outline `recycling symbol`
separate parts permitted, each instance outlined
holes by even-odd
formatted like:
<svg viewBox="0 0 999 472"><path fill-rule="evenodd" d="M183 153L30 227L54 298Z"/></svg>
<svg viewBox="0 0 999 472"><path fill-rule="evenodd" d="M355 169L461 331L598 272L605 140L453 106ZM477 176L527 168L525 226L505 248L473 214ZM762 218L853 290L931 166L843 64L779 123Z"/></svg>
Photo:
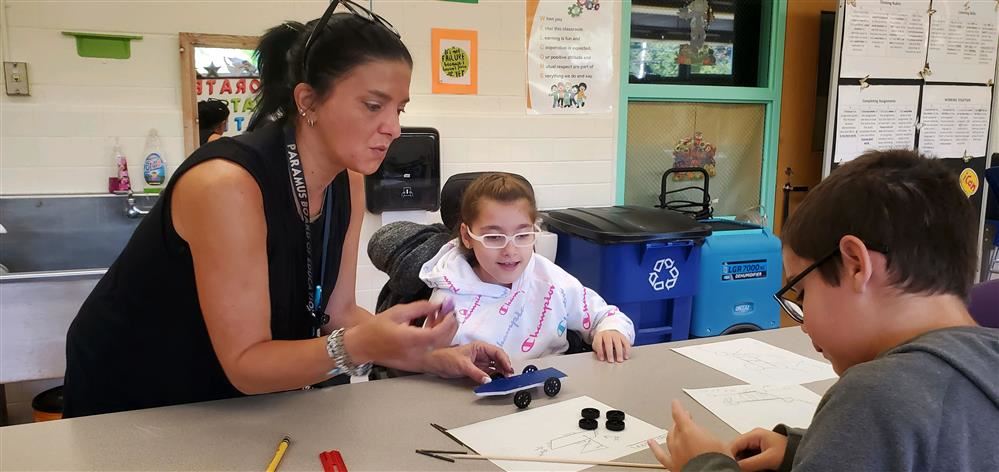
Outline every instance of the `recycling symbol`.
<svg viewBox="0 0 999 472"><path fill-rule="evenodd" d="M651 286L655 291L670 290L675 286L678 281L680 273L679 269L675 266L675 262L670 258L665 258L657 261L653 267L653 271L649 273L649 282ZM663 275L668 275L667 279L663 280ZM662 274L665 269L666 274Z"/></svg>

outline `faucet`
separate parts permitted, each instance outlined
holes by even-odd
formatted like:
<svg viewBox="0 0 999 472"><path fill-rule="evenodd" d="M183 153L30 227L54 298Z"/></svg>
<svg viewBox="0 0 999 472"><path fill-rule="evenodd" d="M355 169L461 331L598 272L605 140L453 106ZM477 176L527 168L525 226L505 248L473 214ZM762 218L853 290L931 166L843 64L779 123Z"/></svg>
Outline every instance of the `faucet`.
<svg viewBox="0 0 999 472"><path fill-rule="evenodd" d="M150 210L143 210L139 208L136 204L136 200L134 196L132 191L130 190L127 196L125 214L126 218L133 219L149 214Z"/></svg>

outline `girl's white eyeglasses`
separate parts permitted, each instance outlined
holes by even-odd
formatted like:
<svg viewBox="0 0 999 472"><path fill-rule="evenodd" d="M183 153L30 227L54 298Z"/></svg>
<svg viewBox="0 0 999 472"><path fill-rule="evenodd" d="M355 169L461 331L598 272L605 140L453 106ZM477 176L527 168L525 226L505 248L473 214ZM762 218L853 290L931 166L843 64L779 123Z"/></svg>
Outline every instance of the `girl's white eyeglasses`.
<svg viewBox="0 0 999 472"><path fill-rule="evenodd" d="M470 228L466 227L468 235L473 239L482 243L484 247L491 249L503 249L512 241L515 247L528 247L534 245L538 234L540 234L540 229L536 227L534 231L518 233L512 236L496 233L485 234L480 236L473 233Z"/></svg>

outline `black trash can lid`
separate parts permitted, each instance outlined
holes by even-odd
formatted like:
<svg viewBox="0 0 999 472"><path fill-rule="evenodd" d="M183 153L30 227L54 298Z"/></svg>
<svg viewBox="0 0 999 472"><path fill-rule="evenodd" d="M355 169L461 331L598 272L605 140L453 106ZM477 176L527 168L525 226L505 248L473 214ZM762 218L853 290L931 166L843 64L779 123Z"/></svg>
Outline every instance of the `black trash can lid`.
<svg viewBox="0 0 999 472"><path fill-rule="evenodd" d="M722 219L712 219L708 220L702 220L702 222L710 226L712 232L717 232L741 230L759 230L763 228L761 226L749 223Z"/></svg>
<svg viewBox="0 0 999 472"><path fill-rule="evenodd" d="M545 223L556 230L604 244L609 243L630 243L685 239L702 240L711 235L711 227L680 213L668 210L635 206L614 206L594 208L575 208L548 211L542 215Z"/></svg>
<svg viewBox="0 0 999 472"><path fill-rule="evenodd" d="M32 401L32 408L37 411L49 413L63 413L63 386L61 386L54 387L42 392L35 396Z"/></svg>

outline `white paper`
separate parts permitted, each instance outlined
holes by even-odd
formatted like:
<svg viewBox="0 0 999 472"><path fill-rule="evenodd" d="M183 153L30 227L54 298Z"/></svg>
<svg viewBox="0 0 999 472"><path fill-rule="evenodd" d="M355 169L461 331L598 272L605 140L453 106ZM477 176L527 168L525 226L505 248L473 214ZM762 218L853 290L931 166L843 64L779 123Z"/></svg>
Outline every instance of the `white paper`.
<svg viewBox="0 0 999 472"><path fill-rule="evenodd" d="M696 389L683 389L687 394L741 434L746 433L757 427L770 429L779 424L802 428L808 427L821 398L818 394L799 385L737 385L724 387Z"/></svg>
<svg viewBox="0 0 999 472"><path fill-rule="evenodd" d="M862 78L868 75L872 78L889 78L920 79L919 73L925 65L928 33L930 1L926 0L857 0L846 2L844 32L841 58L840 77L851 78Z"/></svg>
<svg viewBox="0 0 999 472"><path fill-rule="evenodd" d="M984 84L995 76L996 57L999 44L999 9L995 0L962 0L958 1L938 1L933 4L934 13L931 18L932 25L929 38L928 63L932 73L927 79L936 82L959 82Z"/></svg>
<svg viewBox="0 0 999 472"><path fill-rule="evenodd" d="M778 384L799 384L813 382L837 377L830 364L802 356L757 340L748 338L741 338L734 340L674 348L675 352L748 383L761 385Z"/></svg>
<svg viewBox="0 0 999 472"><path fill-rule="evenodd" d="M507 455L554 458L568 458L601 461L610 461L647 448L646 440L655 438L660 443L665 442L666 431L649 424L626 413L626 429L620 432L609 431L604 426L603 414L615 408L585 396L549 405L534 407L508 415L459 428L449 429L450 433L482 455ZM578 471L590 467L586 465L525 462L492 461L499 467L507 471ZM589 407L601 410L598 430L587 431L577 427L581 409Z"/></svg>
<svg viewBox="0 0 999 472"><path fill-rule="evenodd" d="M615 26L619 21L612 4L606 1L600 9L594 1L588 8L573 1L555 0L533 0L537 5L532 17L528 19L530 27L527 40L527 71L529 112L537 114L578 114L610 112L617 100L618 83L614 79L614 43L616 36Z"/></svg>
<svg viewBox="0 0 999 472"><path fill-rule="evenodd" d="M867 87L842 85L838 87L836 133L834 162L841 163L854 159L867 150L881 150L901 148L912 150L915 146L915 135L920 86L916 85L908 86L871 86Z"/></svg>
<svg viewBox="0 0 999 472"><path fill-rule="evenodd" d="M962 158L966 155L973 157L982 157L987 154L992 92L991 87L981 86L945 86L925 85L923 91L922 108L920 116L919 151L925 154L941 158Z"/></svg>

